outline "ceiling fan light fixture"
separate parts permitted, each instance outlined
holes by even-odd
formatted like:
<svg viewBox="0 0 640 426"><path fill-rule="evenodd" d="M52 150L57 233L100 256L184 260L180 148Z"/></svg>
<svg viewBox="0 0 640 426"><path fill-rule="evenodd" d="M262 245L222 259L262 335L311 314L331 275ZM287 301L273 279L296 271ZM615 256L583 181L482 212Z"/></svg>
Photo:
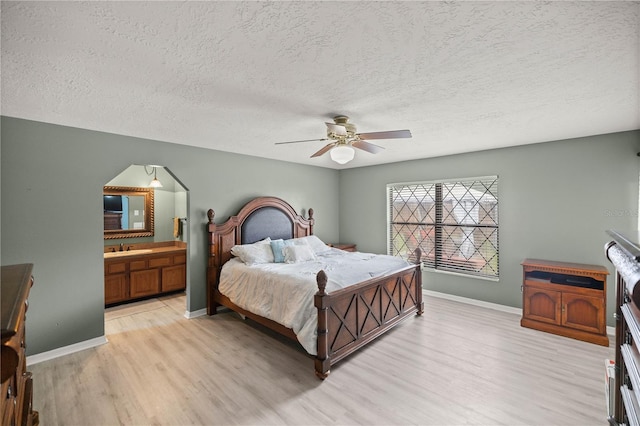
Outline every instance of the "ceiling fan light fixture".
<svg viewBox="0 0 640 426"><path fill-rule="evenodd" d="M347 116L339 115L334 117L334 123L325 122L327 129L327 138L300 140L288 142L277 142L275 145L305 142L327 141L326 145L309 157L313 158L321 156L329 152L331 159L339 164L345 164L354 159L355 155L355 149L359 149L374 154L384 150L384 147L368 142L368 140L408 138L412 137L410 130L396 130L361 133L357 133L356 126L352 123L348 122L349 118Z"/></svg>
<svg viewBox="0 0 640 426"><path fill-rule="evenodd" d="M347 145L338 145L330 150L330 156L332 160L339 164L345 164L354 159L355 151L351 146Z"/></svg>

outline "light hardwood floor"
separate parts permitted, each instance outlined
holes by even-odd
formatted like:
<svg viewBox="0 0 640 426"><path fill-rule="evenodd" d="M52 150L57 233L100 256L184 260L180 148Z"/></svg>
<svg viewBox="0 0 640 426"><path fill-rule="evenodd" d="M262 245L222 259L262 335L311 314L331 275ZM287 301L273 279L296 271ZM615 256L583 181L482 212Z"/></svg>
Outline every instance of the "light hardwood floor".
<svg viewBox="0 0 640 426"><path fill-rule="evenodd" d="M328 424L407 425L605 425L604 359L613 357L613 347L607 348L520 327L517 315L432 297L425 297L425 315L407 320L392 331L334 367L328 379L321 381L314 377L312 360L295 346L246 323L233 313L190 319L184 318L185 298L181 296L157 299L106 310L107 344L28 367L34 373L34 408L40 412L41 425L127 425Z"/></svg>

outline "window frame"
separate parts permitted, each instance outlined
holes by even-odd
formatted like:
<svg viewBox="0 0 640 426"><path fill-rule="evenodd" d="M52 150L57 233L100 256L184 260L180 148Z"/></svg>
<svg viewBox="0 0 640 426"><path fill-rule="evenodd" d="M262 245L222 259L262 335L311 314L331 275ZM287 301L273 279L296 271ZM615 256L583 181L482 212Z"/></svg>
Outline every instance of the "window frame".
<svg viewBox="0 0 640 426"><path fill-rule="evenodd" d="M423 269L435 272L493 281L499 281L500 276L499 259L499 175L486 176L392 183L386 185L387 229L387 255L397 255L394 240L400 232L394 232L394 225L418 227L425 229L433 228L433 238L424 238L419 241L418 246L424 247L425 241L433 253L433 261L425 262L423 249ZM488 210L482 207L484 215L489 217L495 223L490 225L478 223L477 217L473 224L465 223L460 223L460 218L451 223L451 211L444 217L445 204L449 201L443 194L443 187L453 188L457 186L463 186L470 195L475 183L483 185L485 189L480 198L473 197L475 201L474 207L480 207L483 202L493 199L495 204ZM473 242L473 253L460 264L467 268L453 267L454 263L450 258L443 257L443 229L451 227L461 229L472 229L471 233L465 233L465 238L473 234L480 229L488 229L492 233L487 237L482 230L486 242L491 239L492 249L495 249L495 254L487 259ZM422 219L415 222L398 220L393 219L394 212L392 196L394 190L399 191L406 189L413 195L420 186L433 187L435 195L428 197L434 202L433 207L425 211L429 213L433 208L435 217L431 221L427 220L428 214ZM482 271L483 268L477 269L471 269L472 259L477 253L484 259L486 265L495 260L495 266L490 266L491 274ZM459 205L462 200L453 196L454 202ZM425 188L428 196L432 188ZM452 239L452 232L447 235L447 239ZM424 201L425 197L418 201L421 206ZM416 209L410 214L415 218ZM446 195L452 195L450 188ZM456 250L462 250L459 244ZM489 198L482 200L487 194ZM465 209L465 214L470 213Z"/></svg>

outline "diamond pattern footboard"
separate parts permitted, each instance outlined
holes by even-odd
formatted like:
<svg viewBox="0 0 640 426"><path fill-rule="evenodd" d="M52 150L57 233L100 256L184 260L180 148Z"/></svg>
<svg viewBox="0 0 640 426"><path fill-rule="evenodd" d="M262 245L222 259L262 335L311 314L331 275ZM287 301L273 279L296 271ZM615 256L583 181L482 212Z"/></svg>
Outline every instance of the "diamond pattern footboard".
<svg viewBox="0 0 640 426"><path fill-rule="evenodd" d="M332 365L382 334L407 317L415 313L419 315L423 312L421 273L419 265L413 265L387 276L377 278L328 294L324 292L327 278L324 271L320 271L317 278L319 290L315 297L315 305L318 310L318 351L315 362L316 375L322 379L326 378Z"/></svg>

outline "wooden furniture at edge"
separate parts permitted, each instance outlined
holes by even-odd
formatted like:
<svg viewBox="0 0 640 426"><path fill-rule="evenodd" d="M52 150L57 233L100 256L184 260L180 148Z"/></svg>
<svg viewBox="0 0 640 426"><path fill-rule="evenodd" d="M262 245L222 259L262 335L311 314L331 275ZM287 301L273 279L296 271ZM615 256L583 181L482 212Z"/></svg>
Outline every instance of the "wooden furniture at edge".
<svg viewBox="0 0 640 426"><path fill-rule="evenodd" d="M340 249L345 251L352 252L356 252L357 250L357 246L356 244L348 243L330 243L329 246L332 247Z"/></svg>
<svg viewBox="0 0 640 426"><path fill-rule="evenodd" d="M420 266L420 254L419 249L416 253L416 263L402 269L329 293L325 292L327 276L321 269L316 276L318 290L313 299L318 313L317 336L317 353L314 357L315 375L322 380L329 375L331 366L386 332L404 319L414 314L421 315L424 310L422 295L422 276ZM232 257L230 252L233 245L255 242L268 236L272 238L291 238L312 235L314 222L313 210L309 208L309 219L302 217L285 201L275 197L259 197L247 203L238 214L219 225L214 223L215 212L210 208L208 215L209 256L207 274L207 315L215 315L219 306L225 306L297 342L293 330L269 319L243 309L236 305L218 290L219 279L222 266ZM281 223L284 219L287 236L281 233L270 234L273 223ZM263 232L252 232L252 238L246 238L247 231L257 229ZM382 368L378 365L371 368Z"/></svg>
<svg viewBox="0 0 640 426"><path fill-rule="evenodd" d="M1 376L2 384L1 388L0 415L3 425L35 425L39 424L38 412L32 410L33 389L32 374L26 371L25 321L28 304L27 300L31 286L33 285L32 264L22 264L16 265L2 266L1 273L1 349Z"/></svg>
<svg viewBox="0 0 640 426"><path fill-rule="evenodd" d="M523 313L521 321L522 326L606 346L610 345L606 330L606 278L608 271L604 266L533 259L527 259L522 262L523 270Z"/></svg>
<svg viewBox="0 0 640 426"><path fill-rule="evenodd" d="M638 347L640 342L640 236L637 232L625 234L611 230L606 233L614 239L605 245L605 252L606 256L616 269L616 307L615 386L608 391L613 393L614 400L612 416L608 419L610 424L615 425L627 424L632 426L640 424L640 352Z"/></svg>
<svg viewBox="0 0 640 426"><path fill-rule="evenodd" d="M122 213L110 213L104 212L104 230L115 230L122 229Z"/></svg>
<svg viewBox="0 0 640 426"><path fill-rule="evenodd" d="M161 251L132 255L123 254L121 257L105 258L104 263L104 269L105 305L110 305L186 289L186 251L183 247Z"/></svg>

